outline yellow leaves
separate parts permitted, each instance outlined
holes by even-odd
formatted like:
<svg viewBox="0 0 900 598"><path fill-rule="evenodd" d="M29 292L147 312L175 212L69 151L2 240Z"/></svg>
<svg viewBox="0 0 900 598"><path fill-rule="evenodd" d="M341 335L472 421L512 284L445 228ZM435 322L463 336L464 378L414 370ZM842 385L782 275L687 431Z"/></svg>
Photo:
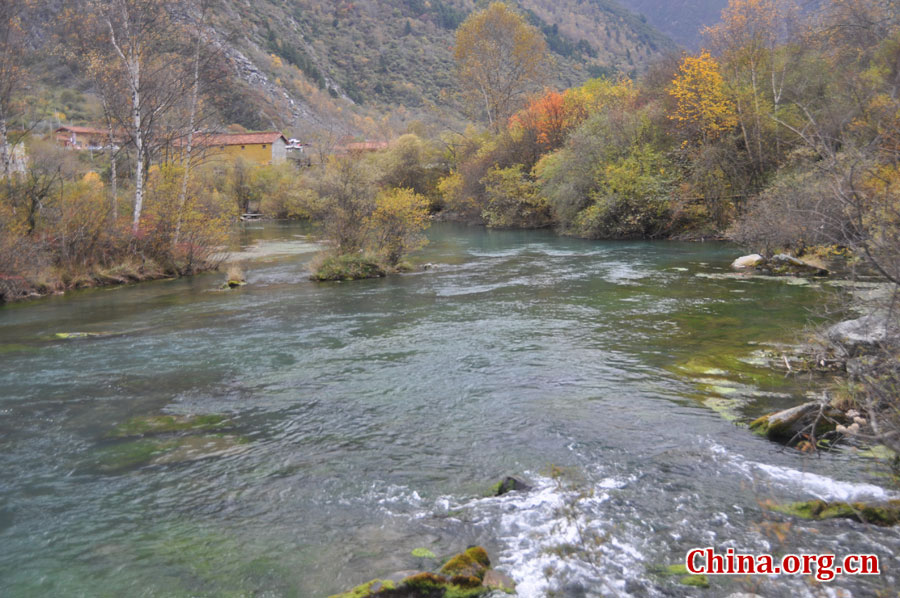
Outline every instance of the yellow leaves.
<svg viewBox="0 0 900 598"><path fill-rule="evenodd" d="M427 242L423 234L430 224L428 217L428 202L425 197L416 193L411 189L398 188L380 192L376 199L376 208L367 221L367 228L372 232L377 250L383 254L390 265L395 267L404 254L424 246Z"/></svg>
<svg viewBox="0 0 900 598"><path fill-rule="evenodd" d="M97 172L93 171L88 171L82 178L82 182L86 184L103 186L100 176Z"/></svg>
<svg viewBox="0 0 900 598"><path fill-rule="evenodd" d="M273 53L269 56L272 69L283 68L283 62L281 58Z"/></svg>
<svg viewBox="0 0 900 598"><path fill-rule="evenodd" d="M486 9L472 14L457 30L454 56L458 67L461 84L469 94L473 105L484 111L490 124L496 129L505 124L507 118L514 110L522 95L545 75L547 56L547 45L542 34L503 2L494 2Z"/></svg>
<svg viewBox="0 0 900 598"><path fill-rule="evenodd" d="M676 113L669 115L671 119L686 127L695 129L697 135L704 140L713 139L734 126L736 122L734 105L725 93L725 87L718 63L706 50L697 56L685 56L669 91L670 95L677 101Z"/></svg>

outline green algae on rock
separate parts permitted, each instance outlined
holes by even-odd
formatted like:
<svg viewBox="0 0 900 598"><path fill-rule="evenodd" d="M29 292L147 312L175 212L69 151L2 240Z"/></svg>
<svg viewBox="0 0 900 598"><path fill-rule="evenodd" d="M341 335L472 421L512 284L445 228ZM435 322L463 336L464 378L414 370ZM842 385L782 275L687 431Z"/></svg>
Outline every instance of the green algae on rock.
<svg viewBox="0 0 900 598"><path fill-rule="evenodd" d="M785 505L771 504L767 506L772 510L789 515L806 519L821 520L843 518L880 526L891 526L900 523L900 500L894 500L878 505L871 505L859 502L854 503L840 502L828 502L816 499L808 501L796 502Z"/></svg>
<svg viewBox="0 0 900 598"><path fill-rule="evenodd" d="M136 416L117 426L108 436L112 438L121 438L156 435L184 432L197 432L224 429L227 425L228 421L225 416L216 414L208 414L194 416L164 415Z"/></svg>
<svg viewBox="0 0 900 598"><path fill-rule="evenodd" d="M486 551L480 547L472 547L461 553L451 557L438 573L421 572L405 577L398 583L377 579L358 586L344 593L335 595L329 598L366 598L372 596L383 598L475 598L495 591L514 592L515 584L512 579L504 574L490 570L490 560Z"/></svg>
<svg viewBox="0 0 900 598"><path fill-rule="evenodd" d="M832 407L814 401L802 404L792 408L762 416L750 423L749 428L756 434L777 442L789 442L805 431L812 431L817 438L835 430L837 423L845 419L842 412Z"/></svg>

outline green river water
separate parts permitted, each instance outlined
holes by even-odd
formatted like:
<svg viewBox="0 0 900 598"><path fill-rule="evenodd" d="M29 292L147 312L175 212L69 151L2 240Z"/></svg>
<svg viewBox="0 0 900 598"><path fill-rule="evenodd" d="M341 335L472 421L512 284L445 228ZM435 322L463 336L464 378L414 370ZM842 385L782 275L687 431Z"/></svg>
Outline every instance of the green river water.
<svg viewBox="0 0 900 598"><path fill-rule="evenodd" d="M763 501L888 498L873 463L845 452L810 457L752 435L743 424L759 414L795 404L817 387L761 366L761 355L801 335L824 291L816 285L730 277L728 266L739 250L726 244L588 242L541 232L496 231L437 224L429 233L431 244L414 258L433 267L421 272L353 283L316 284L307 280L307 265L317 248L300 225L250 225L241 233L248 287L220 292L221 274L83 292L0 308L0 596L276 596L324 597L390 572L436 565L409 555L418 546L446 556L477 542L519 583L519 596L724 596L749 588L766 597L896 595L899 532L845 521L796 522L760 507ZM657 568L676 563L695 545L750 552L875 553L881 557L883 576L841 577L822 587L802 577L714 578L709 589L685 587ZM207 428L141 437L121 427L157 416L206 416ZM485 499L491 485L507 474L526 478L532 491ZM590 531L604 539L585 554L578 542ZM572 490L551 473L557 467Z"/></svg>

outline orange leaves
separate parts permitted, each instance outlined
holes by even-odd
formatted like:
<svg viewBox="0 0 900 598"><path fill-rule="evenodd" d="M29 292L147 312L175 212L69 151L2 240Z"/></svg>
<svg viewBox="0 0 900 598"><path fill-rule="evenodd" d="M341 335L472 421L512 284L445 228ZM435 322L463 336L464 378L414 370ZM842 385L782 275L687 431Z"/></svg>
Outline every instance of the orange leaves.
<svg viewBox="0 0 900 598"><path fill-rule="evenodd" d="M736 121L733 102L726 95L724 82L720 72L718 63L708 52L704 51L698 56L685 56L668 92L677 102L676 112L669 117L688 130L689 137L698 137L704 141L714 139L734 126Z"/></svg>
<svg viewBox="0 0 900 598"><path fill-rule="evenodd" d="M572 90L568 90L564 94L554 91L548 91L531 102L527 108L514 115L510 120L511 127L519 127L533 132L538 142L546 152L562 146L569 132L583 122L587 116L587 108L582 95Z"/></svg>

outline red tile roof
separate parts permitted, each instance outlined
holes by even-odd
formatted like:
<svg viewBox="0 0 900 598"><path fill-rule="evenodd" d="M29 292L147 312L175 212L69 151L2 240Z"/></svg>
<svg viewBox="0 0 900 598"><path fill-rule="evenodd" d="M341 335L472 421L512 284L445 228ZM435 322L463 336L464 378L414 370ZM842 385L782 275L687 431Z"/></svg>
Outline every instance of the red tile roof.
<svg viewBox="0 0 900 598"><path fill-rule="evenodd" d="M264 132L237 134L201 134L195 135L193 142L198 145L203 146L249 145L258 144L271 144L281 138L287 144L287 140L282 133L276 131L274 132Z"/></svg>
<svg viewBox="0 0 900 598"><path fill-rule="evenodd" d="M56 133L66 132L78 134L97 134L106 135L107 131L102 129L90 127L76 126L63 126L55 130Z"/></svg>

